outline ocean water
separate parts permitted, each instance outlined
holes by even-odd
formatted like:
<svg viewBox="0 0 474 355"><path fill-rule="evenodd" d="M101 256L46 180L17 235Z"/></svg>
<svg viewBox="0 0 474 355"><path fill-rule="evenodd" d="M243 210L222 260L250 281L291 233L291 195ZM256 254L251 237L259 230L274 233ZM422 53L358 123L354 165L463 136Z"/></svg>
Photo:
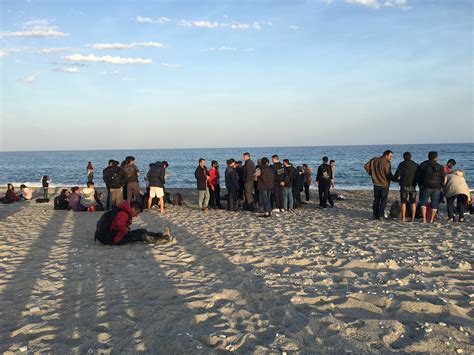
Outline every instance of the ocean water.
<svg viewBox="0 0 474 355"><path fill-rule="evenodd" d="M370 158L381 155L384 150L391 149L394 153L392 164L392 172L394 173L398 164L403 160L402 155L405 151L410 151L415 161L419 163L426 160L428 152L433 150L438 152L439 161L443 166L451 157L457 161L456 168L461 169L465 172L470 188L474 188L474 143L450 144L366 146L278 147L258 148L182 149L132 150L61 151L13 152L0 152L0 184L12 183L16 185L22 183L34 187L40 186L40 176L47 175L53 179L52 186L83 186L86 182L86 168L88 161L92 161L95 168L95 186L104 186L102 179L102 169L106 167L109 159L121 161L128 155L136 156L136 163L142 173L141 182L144 187L143 177L147 171L149 163L166 159L170 165L167 172L171 175L167 180L166 186L170 188L195 188L194 172L200 157L206 159L208 168L212 159L218 161L223 174L227 158L242 160L242 152L249 151L254 161L265 156L269 158L274 154L278 154L281 160L287 158L296 166L306 163L315 171L324 155L336 161L335 180L336 188L345 189L368 189L372 187L371 180L362 167ZM391 183L391 189L398 189L397 184Z"/></svg>

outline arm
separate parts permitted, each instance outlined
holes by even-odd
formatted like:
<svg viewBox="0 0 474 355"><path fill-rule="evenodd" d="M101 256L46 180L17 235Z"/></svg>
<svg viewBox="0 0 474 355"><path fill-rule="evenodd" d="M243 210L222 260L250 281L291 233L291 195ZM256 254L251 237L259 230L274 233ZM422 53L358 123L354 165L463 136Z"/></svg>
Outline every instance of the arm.
<svg viewBox="0 0 474 355"><path fill-rule="evenodd" d="M364 168L368 175L371 175L371 169L372 159L368 161L364 166Z"/></svg>

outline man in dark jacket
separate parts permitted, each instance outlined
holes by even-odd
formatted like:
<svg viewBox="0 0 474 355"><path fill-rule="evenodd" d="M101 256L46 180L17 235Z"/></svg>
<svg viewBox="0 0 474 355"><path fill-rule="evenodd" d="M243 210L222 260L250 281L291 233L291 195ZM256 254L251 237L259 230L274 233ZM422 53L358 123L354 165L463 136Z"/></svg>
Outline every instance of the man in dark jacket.
<svg viewBox="0 0 474 355"><path fill-rule="evenodd" d="M210 198L208 183L209 179L209 174L207 169L205 165L205 159L199 159L199 164L195 171L195 177L197 182L198 196L198 205L201 210L205 212L208 211L208 205Z"/></svg>
<svg viewBox="0 0 474 355"><path fill-rule="evenodd" d="M257 187L259 191L259 195L264 207L264 215L260 216L266 218L271 217L271 193L273 190L275 181L274 177L274 173L273 169L269 165L269 158L263 157L260 161L260 167L257 173Z"/></svg>
<svg viewBox="0 0 474 355"><path fill-rule="evenodd" d="M411 207L411 221L413 222L415 218L416 212L416 200L417 198L416 185L418 181L418 172L419 166L415 162L411 160L411 153L406 151L403 155L404 161L400 163L394 175L395 179L399 181L400 187L401 213L401 218L404 223L406 219L407 204L410 203Z"/></svg>
<svg viewBox="0 0 474 355"><path fill-rule="evenodd" d="M103 179L106 185L108 194L107 197L106 209L108 210L117 205L121 204L123 200L123 188L126 184L127 178L125 171L119 166L119 162L111 159L108 163L108 165L103 171Z"/></svg>
<svg viewBox="0 0 474 355"><path fill-rule="evenodd" d="M333 208L334 204L330 195L330 188L332 184L333 178L332 174L332 170L328 162L329 160L327 156L322 158L322 164L318 167L316 181L318 185L319 199L319 206L326 209L328 201Z"/></svg>
<svg viewBox="0 0 474 355"><path fill-rule="evenodd" d="M390 181L395 181L391 171L391 161L393 158L393 152L389 150L386 150L381 157L376 157L369 160L364 166L365 171L371 176L374 187L373 217L375 219L380 219L384 218L386 204L387 204Z"/></svg>
<svg viewBox="0 0 474 355"><path fill-rule="evenodd" d="M272 195L272 199L274 212L283 211L283 188L281 184L284 172L284 166L280 163L278 155L272 155L272 167L274 174L274 181L275 181L273 190Z"/></svg>
<svg viewBox="0 0 474 355"><path fill-rule="evenodd" d="M151 206L152 204L153 198L157 197L160 202L160 211L162 215L164 212L164 196L165 174L165 165L161 162L158 162L151 164L150 168L146 176L149 183L149 195L147 203L148 207L148 210L151 210Z"/></svg>
<svg viewBox="0 0 474 355"><path fill-rule="evenodd" d="M255 179L255 174L256 170L254 162L250 158L250 153L247 152L243 154L243 158L245 162L243 168L244 193L245 200L244 205L244 210L254 211L253 190Z"/></svg>
<svg viewBox="0 0 474 355"><path fill-rule="evenodd" d="M426 218L427 212L426 207L429 200L431 200L431 214L430 223L433 223L440 203L440 195L445 183L445 175L443 166L437 163L438 154L434 151L428 153L428 160L423 162L420 166L419 171L420 199L420 204L422 215L422 219L423 223L426 223Z"/></svg>
<svg viewBox="0 0 474 355"><path fill-rule="evenodd" d="M238 202L239 178L236 169L236 163L234 159L229 159L227 162L227 167L225 173L225 181L227 192L227 211L237 211L238 207Z"/></svg>
<svg viewBox="0 0 474 355"><path fill-rule="evenodd" d="M280 186L282 186L283 198L283 210L289 211L293 211L294 203L292 187L293 187L293 182L297 173L295 168L290 163L288 159L284 159L283 164L284 172L282 177L282 181L280 182Z"/></svg>
<svg viewBox="0 0 474 355"><path fill-rule="evenodd" d="M126 159L126 163L124 169L127 175L127 200L129 203L133 200L134 201L140 201L141 198L140 193L139 180L140 172L138 168L135 163L135 157L129 155Z"/></svg>

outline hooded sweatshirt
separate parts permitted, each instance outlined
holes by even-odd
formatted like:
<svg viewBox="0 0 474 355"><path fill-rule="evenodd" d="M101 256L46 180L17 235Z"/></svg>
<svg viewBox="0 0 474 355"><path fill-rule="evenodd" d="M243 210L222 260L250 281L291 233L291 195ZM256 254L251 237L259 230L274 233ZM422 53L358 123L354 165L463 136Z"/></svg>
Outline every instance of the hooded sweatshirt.
<svg viewBox="0 0 474 355"><path fill-rule="evenodd" d="M115 217L112 221L110 227L111 234L113 239L113 245L119 244L124 237L130 230L130 226L132 223L132 210L129 203L125 201L117 206L119 211Z"/></svg>
<svg viewBox="0 0 474 355"><path fill-rule="evenodd" d="M415 187L418 181L418 173L419 167L416 163L411 160L405 160L399 164L394 176L399 182L400 186L410 186Z"/></svg>
<svg viewBox="0 0 474 355"><path fill-rule="evenodd" d="M97 203L95 199L95 189L93 188L85 187L87 188L83 188L80 199L80 203L86 208L97 205Z"/></svg>
<svg viewBox="0 0 474 355"><path fill-rule="evenodd" d="M165 183L165 169L164 165L160 162L155 162L157 163L152 164L147 174L148 182L149 180L149 186L154 187L164 187Z"/></svg>
<svg viewBox="0 0 474 355"><path fill-rule="evenodd" d="M464 177L454 174L450 174L447 176L446 189L446 195L445 195L447 198L452 197L459 195L466 195L469 201L471 200L469 187L468 186L466 181Z"/></svg>
<svg viewBox="0 0 474 355"><path fill-rule="evenodd" d="M441 189L444 185L445 181L445 175L443 167L434 160L428 160L423 162L420 166L419 173L419 183L421 187L437 189Z"/></svg>

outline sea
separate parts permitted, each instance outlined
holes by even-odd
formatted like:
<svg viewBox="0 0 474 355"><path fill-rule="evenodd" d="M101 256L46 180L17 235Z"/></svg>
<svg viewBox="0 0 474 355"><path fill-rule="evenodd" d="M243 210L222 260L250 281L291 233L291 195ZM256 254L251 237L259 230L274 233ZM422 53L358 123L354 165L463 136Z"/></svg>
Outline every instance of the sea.
<svg viewBox="0 0 474 355"><path fill-rule="evenodd" d="M403 160L402 156L405 151L411 152L414 161L420 163L427 159L428 151L438 151L438 162L445 166L448 159L455 159L457 163L455 169L463 169L470 188L474 188L474 143L459 144L383 145L333 146L233 148L193 149L154 149L59 151L11 152L0 152L0 185L11 183L15 185L24 184L31 187L39 187L41 175L48 175L52 180L51 186L86 186L86 166L90 160L95 168L94 183L99 187L103 187L102 172L110 158L121 161L127 156L134 156L138 167L142 173L141 182L144 187L143 178L152 162L167 160L169 164L166 186L170 188L196 188L194 173L200 158L206 159L208 168L212 160L218 161L222 171L222 177L226 166L226 160L230 158L242 161L242 154L248 151L255 162L262 157L270 158L274 154L278 154L281 160L287 158L295 166L307 163L315 172L324 155L335 161L335 189L372 189L371 180L362 167L370 158L381 155L387 148L393 151L392 171L394 174L398 164ZM397 184L391 183L391 189L398 189ZM222 178L221 185L225 185Z"/></svg>

